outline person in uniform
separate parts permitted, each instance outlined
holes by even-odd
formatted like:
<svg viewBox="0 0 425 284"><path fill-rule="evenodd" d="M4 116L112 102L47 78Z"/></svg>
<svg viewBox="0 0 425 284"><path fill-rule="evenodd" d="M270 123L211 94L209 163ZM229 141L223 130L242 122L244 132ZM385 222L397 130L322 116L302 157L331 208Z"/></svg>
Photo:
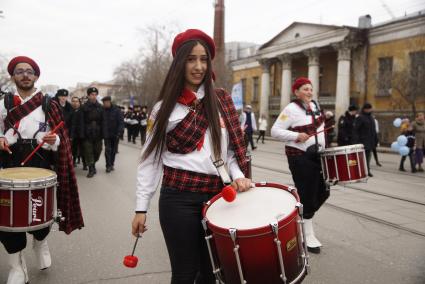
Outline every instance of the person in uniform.
<svg viewBox="0 0 425 284"><path fill-rule="evenodd" d="M103 116L103 107L97 100L98 93L98 89L94 87L87 88L88 101L82 106L80 120L80 136L84 138L83 143L84 155L85 161L89 168L89 171L87 175L88 178L92 178L96 174L96 170L95 163L99 160L102 150L102 138Z"/></svg>
<svg viewBox="0 0 425 284"><path fill-rule="evenodd" d="M338 121L338 133L337 140L338 146L343 146L352 145L353 143L353 131L354 121L356 117L358 109L359 108L355 105L350 105L348 109L345 113L345 115L341 115Z"/></svg>
<svg viewBox="0 0 425 284"><path fill-rule="evenodd" d="M102 100L104 109L103 116L103 135L105 147L105 151L106 171L108 173L114 170L114 164L115 160L116 152L118 148L117 144L119 143L119 135L124 127L124 123L122 113L119 108L112 104L110 96L105 96Z"/></svg>
<svg viewBox="0 0 425 284"><path fill-rule="evenodd" d="M148 121L147 140L143 148L141 162L138 167L136 201L136 212L132 224L132 232L135 236L145 231L145 223L150 201L161 178L161 172L163 172L159 206L159 216L172 267L172 283L201 283L215 283L201 222L203 204L220 191L224 185L212 161L222 160L227 165L235 190L246 191L251 187L251 180L246 178L247 170L246 151L237 113L230 95L222 89L213 89L211 61L215 54L215 45L213 39L200 30L190 29L175 36L172 48L173 61L167 75L157 102L154 106Z"/></svg>
<svg viewBox="0 0 425 284"><path fill-rule="evenodd" d="M55 133L49 132L62 121L63 117L60 106L57 102L44 95L33 86L40 76L40 68L34 60L25 56L19 56L14 58L9 62L7 70L16 86L18 92L6 96L0 103L0 153L5 168L20 167L22 162L39 143L46 142L24 166L43 168L56 171L58 182L57 205L65 218L59 225L61 230L68 234L84 226L79 202L78 189L72 161L70 143L67 131L62 127ZM27 241L25 232L0 232L0 240L8 253L8 262L10 269L7 284L23 284L29 281L28 275L22 251L25 249ZM50 231L50 227L27 232L33 236L33 245L39 269L45 269L51 266L51 258L49 248L46 239Z"/></svg>
<svg viewBox="0 0 425 284"><path fill-rule="evenodd" d="M68 99L69 91L65 89L59 89L56 93L54 98L59 104L64 118L65 124L66 129L70 132L71 122L71 114L73 110L73 109L71 105L67 100Z"/></svg>
<svg viewBox="0 0 425 284"><path fill-rule="evenodd" d="M246 105L244 110L241 115L241 126L244 130L247 147L249 142L253 151L257 148L254 144L253 138L253 134L257 129L255 115L252 111L252 106L250 105Z"/></svg>
<svg viewBox="0 0 425 284"><path fill-rule="evenodd" d="M148 117L147 110L147 106L143 106L140 115L140 130L141 142L142 146L145 144L146 140L147 121Z"/></svg>
<svg viewBox="0 0 425 284"><path fill-rule="evenodd" d="M306 243L309 251L313 253L320 253L321 244L315 235L313 228L313 218L316 213L329 196L329 188L323 178L320 157L318 152L325 147L324 116L317 102L312 99L313 95L312 89L313 87L309 79L302 77L296 79L292 86L292 91L297 98L286 106L280 114L271 129L271 135L281 141L285 142L285 149L291 173L301 201L303 205L303 213Z"/></svg>

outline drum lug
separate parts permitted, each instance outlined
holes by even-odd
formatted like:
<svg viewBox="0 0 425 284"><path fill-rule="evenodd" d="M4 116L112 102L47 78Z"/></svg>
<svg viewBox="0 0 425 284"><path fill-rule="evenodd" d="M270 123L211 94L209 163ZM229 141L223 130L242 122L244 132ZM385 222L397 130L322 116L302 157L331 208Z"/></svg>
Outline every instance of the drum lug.
<svg viewBox="0 0 425 284"><path fill-rule="evenodd" d="M263 186L267 184L267 182L265 181L262 181L258 182L258 183Z"/></svg>
<svg viewBox="0 0 425 284"><path fill-rule="evenodd" d="M296 205L295 205L298 210L299 215L302 216L303 214L303 207L302 203L298 202L297 201Z"/></svg>
<svg viewBox="0 0 425 284"><path fill-rule="evenodd" d="M57 215L55 217L55 222L59 223L65 220L65 217L62 216L62 213L60 209L57 210Z"/></svg>
<svg viewBox="0 0 425 284"><path fill-rule="evenodd" d="M233 251L234 251L237 263L239 275L241 282L241 284L246 284L247 282L244 278L239 253L239 246L236 242L237 234L237 230L234 228L230 228L229 231L229 233L234 245L234 247Z"/></svg>
<svg viewBox="0 0 425 284"><path fill-rule="evenodd" d="M213 274L214 274L216 279L216 283L221 283L220 270L220 268L216 264L213 255L210 241L214 237L210 234L209 236L208 233L207 219L203 218L201 222L204 230L205 232L205 238L207 245L208 250L213 270Z"/></svg>
<svg viewBox="0 0 425 284"><path fill-rule="evenodd" d="M292 186L288 186L288 191L292 193L293 192L295 191L296 193L297 189L296 188Z"/></svg>
<svg viewBox="0 0 425 284"><path fill-rule="evenodd" d="M285 284L287 283L287 278L286 278L284 265L282 252L281 247L281 241L279 240L278 233L279 228L278 227L278 223L277 221L275 222L270 223L272 230L275 236L274 241L276 245L277 253L278 253L279 261L281 272L280 277Z"/></svg>

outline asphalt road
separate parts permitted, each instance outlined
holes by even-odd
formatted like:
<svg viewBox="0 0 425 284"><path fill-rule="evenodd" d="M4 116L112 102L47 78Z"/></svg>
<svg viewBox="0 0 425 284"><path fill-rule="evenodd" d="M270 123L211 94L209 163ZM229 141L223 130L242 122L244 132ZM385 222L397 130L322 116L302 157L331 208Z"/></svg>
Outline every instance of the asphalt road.
<svg viewBox="0 0 425 284"><path fill-rule="evenodd" d="M366 184L355 184L353 188L334 188L328 201L314 218L316 234L323 244L322 253L318 255L310 255L311 272L302 283L425 283L425 234L421 235L422 214L425 215L425 206L419 203L425 202L425 174L417 175L396 172L398 157L390 154L380 154L384 168L374 168L375 177ZM120 146L120 152L117 157L116 170L108 175L105 171L103 157L97 166L98 174L92 179L87 178L79 166L77 171L81 203L85 220L85 228L67 235L61 232L52 232L48 238L53 260L52 268L39 272L35 266L30 240L25 254L30 275L31 284L88 283L170 283L170 266L158 219L157 194L148 215L148 231L141 240L136 252L140 264L134 269L125 268L122 264L123 257L131 252L134 240L130 233L130 223L133 215L136 167L140 150L138 146L125 144ZM253 173L255 181L265 180L286 184L292 184L285 160L282 156L282 146L274 141L261 146L254 152ZM8 270L5 250L0 248L0 283L6 283ZM395 221L381 212L409 210L404 223ZM357 190L355 188L375 191L389 196L383 196ZM368 204L362 207L353 204ZM375 209L367 211L363 207ZM418 200L419 204L409 202Z"/></svg>

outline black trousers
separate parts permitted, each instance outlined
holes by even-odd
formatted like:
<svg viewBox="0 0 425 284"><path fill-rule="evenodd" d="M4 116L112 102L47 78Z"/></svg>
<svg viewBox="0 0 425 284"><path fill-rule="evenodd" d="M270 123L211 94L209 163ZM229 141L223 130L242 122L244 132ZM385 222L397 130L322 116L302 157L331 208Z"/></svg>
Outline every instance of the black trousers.
<svg viewBox="0 0 425 284"><path fill-rule="evenodd" d="M26 236L26 232L1 232L0 230L0 240L1 242L4 246L7 252L10 254L16 253L26 248L27 242ZM28 232L28 233L33 235L36 240L41 241L45 239L49 233L50 231L50 227L46 227L46 228Z"/></svg>
<svg viewBox="0 0 425 284"><path fill-rule="evenodd" d="M267 131L263 130L260 130L259 133L259 135L257 139L257 144L258 142L262 137L262 142L264 145L265 133Z"/></svg>
<svg viewBox="0 0 425 284"><path fill-rule="evenodd" d="M109 167L114 166L115 158L118 147L117 146L119 142L119 138L117 137L115 138L106 138L104 139L105 149L105 153L106 167Z"/></svg>
<svg viewBox="0 0 425 284"><path fill-rule="evenodd" d="M408 155L409 159L412 172L413 171L416 169L415 166L415 161L414 152L413 148L409 148L409 152L407 156L402 156L401 159L399 168L402 169L404 169L404 163Z"/></svg>
<svg viewBox="0 0 425 284"><path fill-rule="evenodd" d="M305 154L297 156L288 156L288 160L289 166L300 200L303 205L303 217L310 220L330 195L330 191L323 178L320 160L319 156L315 157L312 155Z"/></svg>
<svg viewBox="0 0 425 284"><path fill-rule="evenodd" d="M215 194L189 192L181 191L175 189L162 187L159 201L159 214L161 226L167 247L172 269L171 284L194 284L192 283L206 284L215 283L215 278L212 272L212 268L205 239L205 234L201 224L203 204L211 198Z"/></svg>

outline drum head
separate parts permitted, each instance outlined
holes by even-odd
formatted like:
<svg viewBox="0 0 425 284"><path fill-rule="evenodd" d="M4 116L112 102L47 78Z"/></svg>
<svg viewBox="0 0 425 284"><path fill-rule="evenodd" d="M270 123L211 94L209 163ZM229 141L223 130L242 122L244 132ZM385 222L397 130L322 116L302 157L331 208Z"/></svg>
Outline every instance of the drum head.
<svg viewBox="0 0 425 284"><path fill-rule="evenodd" d="M222 198L217 199L214 203L211 204L206 213L206 217L210 222L216 226L227 229L232 228L241 229L252 229L267 226L273 222L279 221L283 219L295 210L297 200L289 191L271 187L256 187L246 192L238 193L236 199L232 202L227 202Z"/></svg>
<svg viewBox="0 0 425 284"><path fill-rule="evenodd" d="M0 186L23 187L41 187L54 185L56 182L56 177L57 177L55 172L47 169L30 167L18 167L14 168L9 168L0 170Z"/></svg>

